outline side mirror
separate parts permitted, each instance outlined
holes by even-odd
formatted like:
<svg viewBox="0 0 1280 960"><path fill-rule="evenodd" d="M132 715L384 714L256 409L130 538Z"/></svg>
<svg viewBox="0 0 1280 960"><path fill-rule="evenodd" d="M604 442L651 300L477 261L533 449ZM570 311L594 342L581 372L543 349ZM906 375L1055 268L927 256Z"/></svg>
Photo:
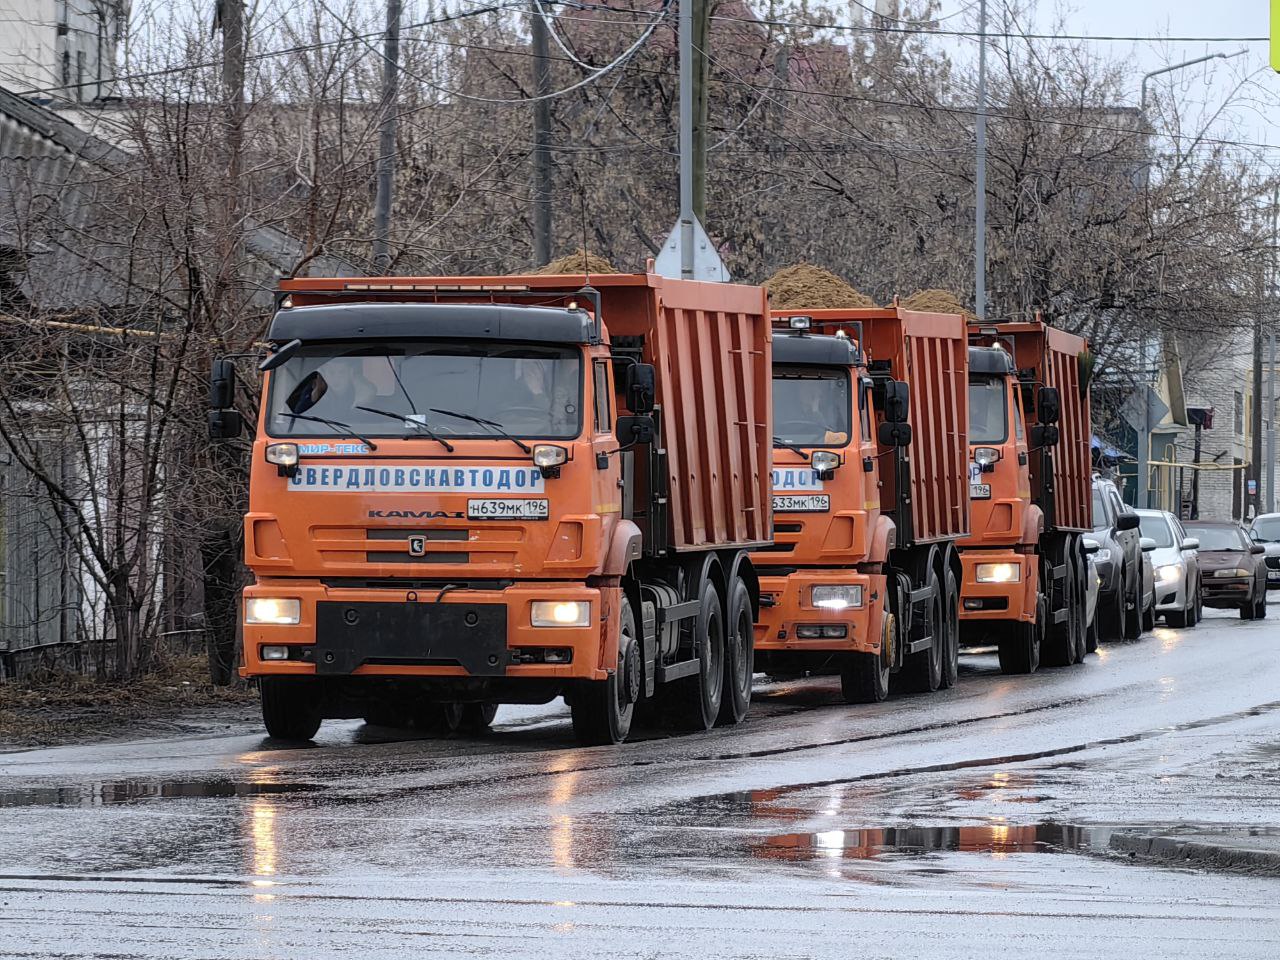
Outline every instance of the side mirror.
<svg viewBox="0 0 1280 960"><path fill-rule="evenodd" d="M308 374L295 386L286 399L286 405L292 413L301 414L315 406L328 390L328 383L318 370Z"/></svg>
<svg viewBox="0 0 1280 960"><path fill-rule="evenodd" d="M1140 519L1136 513L1126 512L1118 515L1114 526L1117 531L1125 531L1137 529L1140 525Z"/></svg>
<svg viewBox="0 0 1280 960"><path fill-rule="evenodd" d="M1055 424L1031 426L1029 433L1030 445L1034 449L1056 446L1060 439L1059 429Z"/></svg>
<svg viewBox="0 0 1280 960"><path fill-rule="evenodd" d="M1095 554L1101 549L1101 545L1097 540L1090 538L1081 538L1082 550L1085 555L1091 555Z"/></svg>
<svg viewBox="0 0 1280 960"><path fill-rule="evenodd" d="M620 445L625 446L651 443L655 436L655 426L653 418L649 415L627 416L616 417L615 424L615 435Z"/></svg>
<svg viewBox="0 0 1280 960"><path fill-rule="evenodd" d="M656 386L655 369L652 364L634 363L628 366L625 375L625 388L627 405L635 414L648 414L654 410L656 399Z"/></svg>
<svg viewBox="0 0 1280 960"><path fill-rule="evenodd" d="M1250 553L1254 555L1264 555L1267 551L1264 545L1257 543L1253 543L1250 547Z"/></svg>
<svg viewBox="0 0 1280 960"><path fill-rule="evenodd" d="M1047 425L1059 423L1061 413L1060 396L1056 387L1041 387L1038 393L1037 410L1038 408L1037 418L1040 423Z"/></svg>
<svg viewBox="0 0 1280 960"><path fill-rule="evenodd" d="M237 375L235 366L232 360L224 358L216 358L213 362L209 385L209 404L212 409L217 410L233 407L237 385Z"/></svg>
<svg viewBox="0 0 1280 960"><path fill-rule="evenodd" d="M1153 538L1143 537L1140 540L1140 545L1142 552L1153 552L1157 547L1157 543Z"/></svg>
<svg viewBox="0 0 1280 960"><path fill-rule="evenodd" d="M216 409L210 411L208 417L208 428L210 440L220 440L233 439L240 436L243 430L243 417L236 409Z"/></svg>
<svg viewBox="0 0 1280 960"><path fill-rule="evenodd" d="M911 424L904 422L896 422L882 421L879 425L877 431L877 439L881 445L891 447L908 447L912 438Z"/></svg>
<svg viewBox="0 0 1280 960"><path fill-rule="evenodd" d="M1201 542L1196 538L1184 538L1181 542L1180 549L1185 550L1198 550Z"/></svg>
<svg viewBox="0 0 1280 960"><path fill-rule="evenodd" d="M266 372L272 370L280 366L293 356L302 347L302 340L294 339L285 344L259 364L259 371Z"/></svg>
<svg viewBox="0 0 1280 960"><path fill-rule="evenodd" d="M909 387L905 382L897 381L889 381L885 385L884 420L889 423L898 424L907 424L909 417Z"/></svg>

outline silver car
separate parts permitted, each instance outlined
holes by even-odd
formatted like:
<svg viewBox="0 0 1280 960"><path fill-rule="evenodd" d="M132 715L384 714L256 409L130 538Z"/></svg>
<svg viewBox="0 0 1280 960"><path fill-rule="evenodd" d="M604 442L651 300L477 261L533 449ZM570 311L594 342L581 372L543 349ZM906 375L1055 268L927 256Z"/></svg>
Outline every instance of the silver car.
<svg viewBox="0 0 1280 960"><path fill-rule="evenodd" d="M1156 615L1163 615L1171 628L1193 626L1200 618L1202 613L1200 572L1197 557L1198 540L1189 536L1178 519L1172 513L1156 510L1138 509L1142 536L1155 542L1155 550L1150 553L1155 575Z"/></svg>

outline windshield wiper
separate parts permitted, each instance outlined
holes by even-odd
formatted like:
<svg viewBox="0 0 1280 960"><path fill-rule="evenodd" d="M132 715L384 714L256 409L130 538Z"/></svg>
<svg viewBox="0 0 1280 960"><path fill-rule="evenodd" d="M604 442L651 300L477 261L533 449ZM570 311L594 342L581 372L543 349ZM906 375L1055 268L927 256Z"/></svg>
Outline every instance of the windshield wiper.
<svg viewBox="0 0 1280 960"><path fill-rule="evenodd" d="M317 416L291 413L285 413L282 415L298 420L321 423L333 429L341 431L359 440L369 447L370 451L376 451L377 447L372 441L362 436L349 424Z"/></svg>
<svg viewBox="0 0 1280 960"><path fill-rule="evenodd" d="M411 424L421 428L429 437L443 445L448 452L454 452L454 446L436 433L420 414L407 415L360 405L355 405L355 409L398 420L405 424Z"/></svg>
<svg viewBox="0 0 1280 960"><path fill-rule="evenodd" d="M490 428L502 437L514 443L526 454L532 454L532 448L522 441L509 433L497 422L469 414L456 412L438 408L428 408L432 412L473 422Z"/></svg>
<svg viewBox="0 0 1280 960"><path fill-rule="evenodd" d="M772 439L774 447L782 447L797 453L806 461L810 459L809 454L802 448L792 443L785 441L775 435Z"/></svg>

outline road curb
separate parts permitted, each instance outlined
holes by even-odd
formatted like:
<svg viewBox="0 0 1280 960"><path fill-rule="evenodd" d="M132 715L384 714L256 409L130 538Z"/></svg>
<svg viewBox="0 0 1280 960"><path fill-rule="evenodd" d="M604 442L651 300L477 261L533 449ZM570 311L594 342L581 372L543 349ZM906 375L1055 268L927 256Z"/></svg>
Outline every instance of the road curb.
<svg viewBox="0 0 1280 960"><path fill-rule="evenodd" d="M1280 877L1280 851L1267 851L1223 844L1188 840L1175 837L1118 833L1111 836L1108 847L1114 852L1149 859L1186 863L1214 869Z"/></svg>

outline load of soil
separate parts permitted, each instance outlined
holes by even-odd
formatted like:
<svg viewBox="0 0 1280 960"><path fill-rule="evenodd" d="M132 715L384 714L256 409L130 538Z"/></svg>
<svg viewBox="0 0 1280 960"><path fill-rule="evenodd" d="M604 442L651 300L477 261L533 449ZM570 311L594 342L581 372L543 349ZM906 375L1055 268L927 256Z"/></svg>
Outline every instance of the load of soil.
<svg viewBox="0 0 1280 960"><path fill-rule="evenodd" d="M224 688L211 684L205 656L172 656L160 661L152 671L131 680L102 682L80 674L53 672L0 683L0 749L101 739L123 733L160 732L183 728L189 722L229 722L257 715L258 689L242 682Z"/></svg>
<svg viewBox="0 0 1280 960"><path fill-rule="evenodd" d="M770 304L774 309L862 308L876 306L875 302L829 270L803 262L796 265L780 269L763 284L770 293Z"/></svg>
<svg viewBox="0 0 1280 960"><path fill-rule="evenodd" d="M571 274L616 274L621 272L606 259L578 248L573 253L559 257L542 266L529 269L520 273L530 275L548 275Z"/></svg>
<svg viewBox="0 0 1280 960"><path fill-rule="evenodd" d="M976 319L976 315L961 303L959 297L951 291L939 288L931 288L918 291L900 302L901 306L914 311L959 314L963 315L967 321Z"/></svg>

